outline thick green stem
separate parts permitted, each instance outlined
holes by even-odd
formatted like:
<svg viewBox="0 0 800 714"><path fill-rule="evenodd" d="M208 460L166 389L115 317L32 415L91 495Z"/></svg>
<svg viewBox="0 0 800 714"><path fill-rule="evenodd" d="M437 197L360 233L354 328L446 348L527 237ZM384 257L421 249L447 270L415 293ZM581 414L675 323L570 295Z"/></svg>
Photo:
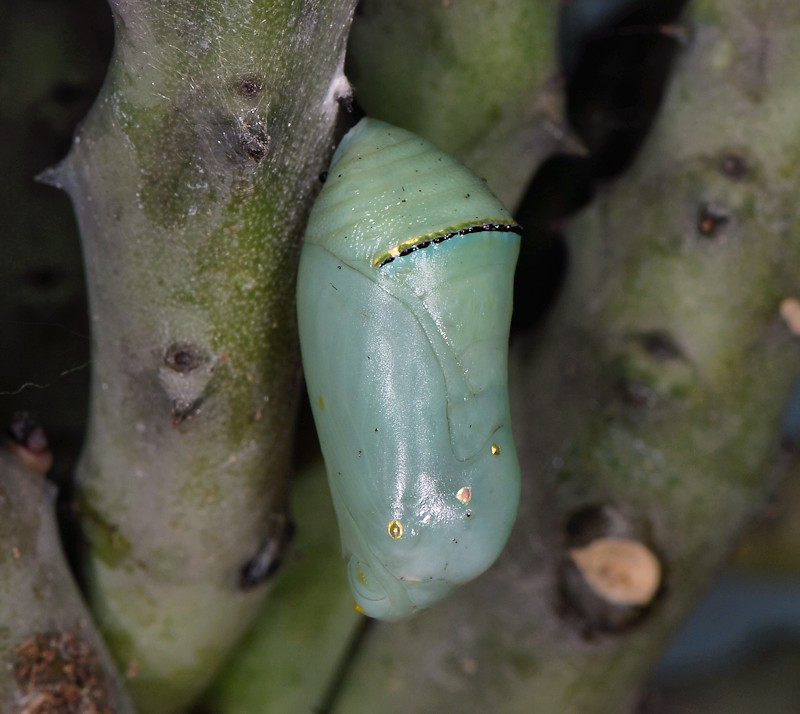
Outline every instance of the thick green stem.
<svg viewBox="0 0 800 714"><path fill-rule="evenodd" d="M353 599L341 557L341 545L323 463L317 461L313 467L298 473L292 495L292 508L297 521L298 530L291 554L278 579L267 603L212 687L203 697L204 705L217 714L257 714L322 711L351 652L350 647L364 623L364 617L355 612Z"/></svg>
<svg viewBox="0 0 800 714"><path fill-rule="evenodd" d="M351 37L347 71L355 86L357 97L370 115L418 133L459 158L483 178L506 205L514 208L533 172L545 158L563 144L562 97L555 52L558 3L554 0L465 0L420 3L416 0L369 0L360 5Z"/></svg>
<svg viewBox="0 0 800 714"><path fill-rule="evenodd" d="M73 580L61 549L54 511L54 489L45 480L41 472L47 470L52 459L48 451L19 444L0 446L0 709L9 714L33 714L55 711L67 714L88 711L133 714L133 708Z"/></svg>
<svg viewBox="0 0 800 714"><path fill-rule="evenodd" d="M800 9L786 3L708 0L693 4L692 37L678 65L660 121L634 169L576 222L570 233L570 272L564 294L543 336L514 346L511 370L514 419L524 479L523 504L509 547L493 571L427 614L403 624L374 627L352 668L336 712L369 712L381 701L383 711L544 712L599 714L624 711L634 704L639 682L790 463L780 447L779 419L800 368L800 344L779 314L783 299L797 295L800 273L796 189L800 174L797 140ZM644 545L662 562L664 587L649 607L616 605L599 596L579 574L569 550L601 537L626 537Z"/></svg>
<svg viewBox="0 0 800 714"><path fill-rule="evenodd" d="M115 52L104 89L76 138L70 155L49 177L69 191L79 220L87 270L93 338L91 418L79 475L81 511L91 545L88 569L91 600L118 661L132 677L131 686L144 711L176 711L198 692L245 627L265 593L255 586L259 574L243 568L262 550L284 539L295 410L299 388L293 288L299 242L306 215L332 147L339 98L350 91L342 73L344 47L354 1L315 2L119 0L113 4L117 32Z"/></svg>

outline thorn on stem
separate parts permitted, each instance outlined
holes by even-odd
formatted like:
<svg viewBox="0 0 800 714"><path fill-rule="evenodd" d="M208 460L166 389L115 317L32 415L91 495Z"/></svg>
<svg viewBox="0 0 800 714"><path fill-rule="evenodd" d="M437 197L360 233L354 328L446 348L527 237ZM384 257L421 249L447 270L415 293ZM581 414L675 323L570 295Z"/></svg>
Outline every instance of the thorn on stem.
<svg viewBox="0 0 800 714"><path fill-rule="evenodd" d="M683 352L669 332L661 330L654 330L647 332L641 333L640 338L642 345L649 356L658 361L665 361L684 358Z"/></svg>
<svg viewBox="0 0 800 714"><path fill-rule="evenodd" d="M187 373L193 371L205 361L203 354L192 345L188 343L177 343L170 346L167 350L164 356L164 363L173 370L179 373Z"/></svg>
<svg viewBox="0 0 800 714"><path fill-rule="evenodd" d="M724 175L733 180L740 180L746 177L750 172L750 168L746 161L741 155L730 153L723 156L719 164L720 170Z"/></svg>
<svg viewBox="0 0 800 714"><path fill-rule="evenodd" d="M253 76L248 76L241 79L238 83L236 89L237 93L245 97L252 97L258 95L263 91L264 83L260 78Z"/></svg>
<svg viewBox="0 0 800 714"><path fill-rule="evenodd" d="M190 400L176 399L172 401L171 419L173 426L177 426L194 416L199 410L203 401L202 399Z"/></svg>
<svg viewBox="0 0 800 714"><path fill-rule="evenodd" d="M171 343L162 354L163 365L158 370L159 381L170 400L172 421L173 425L179 425L196 414L202 405L207 394L208 384L213 375L215 362L206 351L191 342L180 341Z"/></svg>
<svg viewBox="0 0 800 714"><path fill-rule="evenodd" d="M270 138L267 134L253 127L246 127L242 132L240 136L240 146L244 154L256 163L260 162L266 155L268 150Z"/></svg>
<svg viewBox="0 0 800 714"><path fill-rule="evenodd" d="M17 456L26 468L40 474L46 474L52 466L53 458L49 448L44 429L34 417L27 413L20 412L15 414L7 430L7 434L10 440L12 450Z"/></svg>
<svg viewBox="0 0 800 714"><path fill-rule="evenodd" d="M277 516L276 532L268 538L257 554L247 561L240 571L239 576L239 589L245 591L249 591L264 582L277 572L283 560L283 556L293 537L295 529L294 523L285 516Z"/></svg>
<svg viewBox="0 0 800 714"><path fill-rule="evenodd" d="M699 232L703 237L710 238L716 237L726 224L730 221L731 217L728 211L719 205L712 203L704 203L699 207L697 222L697 228Z"/></svg>

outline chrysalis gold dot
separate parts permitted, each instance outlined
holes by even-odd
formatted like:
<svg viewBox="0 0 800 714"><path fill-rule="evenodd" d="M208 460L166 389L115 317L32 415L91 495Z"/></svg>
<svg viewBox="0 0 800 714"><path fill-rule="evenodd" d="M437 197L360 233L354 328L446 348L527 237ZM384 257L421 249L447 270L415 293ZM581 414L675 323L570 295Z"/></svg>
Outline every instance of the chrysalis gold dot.
<svg viewBox="0 0 800 714"><path fill-rule="evenodd" d="M388 533L391 538L396 539L401 538L404 532L404 528L401 522L397 520L391 520L388 526Z"/></svg>
<svg viewBox="0 0 800 714"><path fill-rule="evenodd" d="M496 456L500 454L500 449L499 445L495 444L491 444L491 455Z"/></svg>
<svg viewBox="0 0 800 714"><path fill-rule="evenodd" d="M456 498L463 504L469 503L472 497L471 487L466 486L459 489L456 494Z"/></svg>

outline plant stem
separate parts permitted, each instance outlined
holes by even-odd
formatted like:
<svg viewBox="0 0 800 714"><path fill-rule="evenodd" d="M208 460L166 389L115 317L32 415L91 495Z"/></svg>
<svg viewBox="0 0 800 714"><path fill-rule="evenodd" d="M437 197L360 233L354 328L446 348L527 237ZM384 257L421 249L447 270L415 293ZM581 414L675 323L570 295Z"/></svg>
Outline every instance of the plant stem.
<svg viewBox="0 0 800 714"><path fill-rule="evenodd" d="M178 711L204 686L263 600L265 588L240 589L242 569L263 549L284 538L295 412L300 385L294 307L294 277L302 228L332 147L339 99L350 92L342 73L345 41L355 0L324 2L221 0L192 1L118 0L112 3L117 31L114 56L104 88L76 138L68 158L47 177L68 191L78 216L87 271L93 339L90 425L79 473L80 506L90 545L88 570L90 597L118 663L132 675L131 687L141 707L147 712Z"/></svg>
<svg viewBox="0 0 800 714"><path fill-rule="evenodd" d="M800 9L780 2L701 0L692 4L692 38L679 61L663 112L633 170L574 223L569 235L570 271L562 297L543 334L513 346L511 369L512 410L523 472L523 505L507 551L492 571L420 618L371 629L334 711L351 714L370 711L379 700L383 711L531 712L598 714L627 711L637 702L637 688L661 650L732 549L742 530L794 463L780 445L781 414L800 370L800 343L779 314L782 301L797 294L800 272L796 192L800 174L797 139ZM595 597L575 573L568 551L598 537L629 538L642 543L661 560L665 587L649 607L616 607Z"/></svg>

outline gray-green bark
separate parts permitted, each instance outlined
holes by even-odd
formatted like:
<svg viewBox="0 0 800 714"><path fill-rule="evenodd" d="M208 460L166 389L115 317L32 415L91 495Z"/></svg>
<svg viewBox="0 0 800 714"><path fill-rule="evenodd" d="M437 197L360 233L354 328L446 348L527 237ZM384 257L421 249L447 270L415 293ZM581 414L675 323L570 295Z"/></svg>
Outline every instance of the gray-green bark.
<svg viewBox="0 0 800 714"><path fill-rule="evenodd" d="M313 467L304 469L297 475L292 492L292 510L297 522L297 535L286 563L264 608L209 691L202 698L204 705L217 714L258 714L264 712L309 712L321 710L335 689L342 667L346 667L351 647L365 623L365 618L355 612L345 568L342 561L340 540L323 464L318 460Z"/></svg>
<svg viewBox="0 0 800 714"><path fill-rule="evenodd" d="M556 0L464 0L420 3L416 0L368 0L360 6L350 39L348 71L360 101L370 115L416 132L463 161L480 176L509 208L515 207L536 167L568 139L562 123L562 96L555 56L558 4Z"/></svg>
<svg viewBox="0 0 800 714"><path fill-rule="evenodd" d="M692 39L680 60L663 113L634 169L580 218L570 231L571 269L565 291L543 334L514 345L511 374L515 426L524 476L524 502L508 550L491 572L439 607L408 623L373 628L353 664L336 712L368 712L379 702L386 713L412 710L595 713L621 712L634 704L638 683L730 550L739 533L782 476L787 462L780 452L778 423L792 384L800 371L800 345L779 316L780 300L796 293L800 275L796 189L800 173L796 152L800 10L785 3L706 0L693 4ZM603 532L632 536L652 547L665 566L665 589L647 611L616 612L574 591L565 551L578 540Z"/></svg>
<svg viewBox="0 0 800 714"><path fill-rule="evenodd" d="M197 693L245 628L264 596L264 587L245 592L238 587L242 567L272 540L283 538L299 377L293 292L297 252L304 221L332 147L339 97L349 91L342 73L345 42L354 0L327 2L172 2L122 0L112 3L117 30L115 51L107 80L94 108L78 132L70 155L48 178L70 192L80 224L88 280L93 341L91 414L88 437L79 472L80 508L90 543L89 596L118 663L131 675L130 685L143 711L176 711Z"/></svg>
<svg viewBox="0 0 800 714"><path fill-rule="evenodd" d="M31 714L48 711L72 712L87 711L133 714L133 708L74 582L62 552L54 511L55 492L42 473L26 465L25 461L46 458L45 471L51 458L48 452L34 454L16 445L13 451L4 443L0 448L0 709L9 714Z"/></svg>
<svg viewBox="0 0 800 714"><path fill-rule="evenodd" d="M405 624L374 627L350 669L336 711L535 711L583 714L621 711L633 701L636 685L781 472L776 424L790 384L800 370L799 346L777 314L781 298L795 296L800 262L796 238L797 130L798 11L777 2L703 1L694 3L695 35L682 60L663 117L633 173L582 217L572 231L570 281L544 335L515 344L512 368L517 434L527 478L524 506L509 550L493 571L432 612ZM240 567L279 532L287 500L288 448L298 380L292 304L294 260L302 222L330 148L335 111L328 90L338 71L351 3L203 3L141 3L117 2L118 48L108 83L67 162L51 177L70 189L84 231L95 335L92 423L82 471L82 512L92 543L90 594L144 711L176 710L196 693L248 621L261 596L236 592ZM290 636L306 637L303 647L342 648L287 665L279 686L302 690L313 680L313 699L261 687L264 712L318 700L354 630L343 581L328 582L314 564L337 549L330 509L313 522L320 479L298 487L300 529L298 555L314 553L274 591L285 620L265 609L262 621L269 669ZM666 588L649 610L620 612L574 592L575 574L565 580L567 547L582 537L581 527L639 538L655 550L666 567ZM213 702L226 712L244 711L231 693L242 686L242 668ZM304 607L320 610L319 601L330 605L319 627L309 629ZM601 633L596 626L624 622L628 629ZM299 604L291 587L308 597Z"/></svg>

